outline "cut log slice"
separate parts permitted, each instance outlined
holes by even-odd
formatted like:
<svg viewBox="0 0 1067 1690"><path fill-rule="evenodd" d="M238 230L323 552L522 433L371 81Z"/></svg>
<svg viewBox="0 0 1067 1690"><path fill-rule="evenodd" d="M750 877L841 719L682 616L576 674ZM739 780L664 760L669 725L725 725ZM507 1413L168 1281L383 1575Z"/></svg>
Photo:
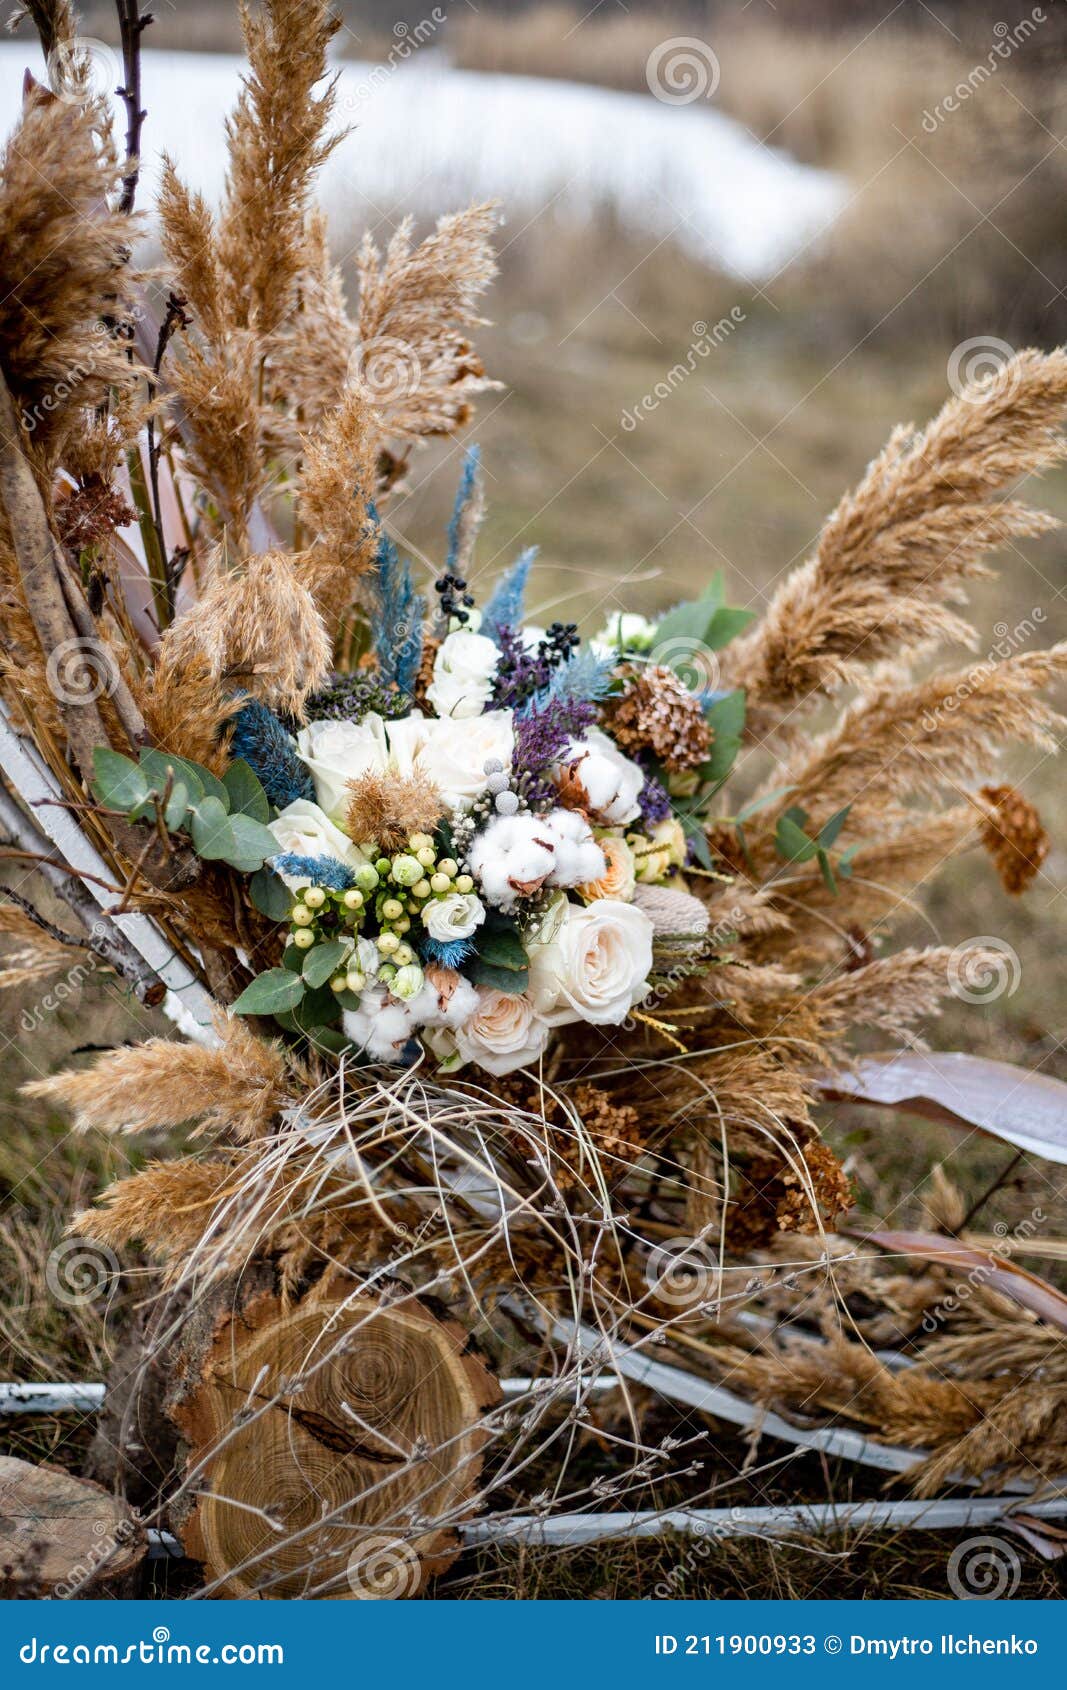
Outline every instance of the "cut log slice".
<svg viewBox="0 0 1067 1690"><path fill-rule="evenodd" d="M0 1599L20 1597L68 1599L134 1595L137 1570L148 1549L144 1529L127 1505L92 1481L76 1478L56 1467L0 1455Z"/></svg>
<svg viewBox="0 0 1067 1690"><path fill-rule="evenodd" d="M351 1278L332 1275L294 1304L263 1288L235 1294L190 1336L170 1410L186 1443L184 1519L181 1502L174 1516L188 1555L205 1563L207 1581L221 1597L372 1599L414 1596L460 1552L455 1524L470 1513L481 1464L483 1410L500 1400L500 1388L459 1327L409 1295L391 1305L355 1292Z"/></svg>

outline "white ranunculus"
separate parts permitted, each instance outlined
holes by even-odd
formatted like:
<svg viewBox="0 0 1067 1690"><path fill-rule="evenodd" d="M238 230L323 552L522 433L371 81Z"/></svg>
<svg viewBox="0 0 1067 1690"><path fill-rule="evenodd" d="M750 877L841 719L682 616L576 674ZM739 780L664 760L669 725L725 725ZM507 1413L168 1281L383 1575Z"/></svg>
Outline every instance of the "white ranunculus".
<svg viewBox="0 0 1067 1690"><path fill-rule="evenodd" d="M435 655L432 681L425 692L428 700L441 718L464 719L482 714L489 700L501 653L495 642L483 635L463 629L447 634Z"/></svg>
<svg viewBox="0 0 1067 1690"><path fill-rule="evenodd" d="M330 819L319 805L310 800L301 799L290 804L268 825L279 845L279 852L312 857L329 856L338 859L351 868L358 868L367 860L364 854ZM302 889L311 883L308 877L281 876L293 891Z"/></svg>
<svg viewBox="0 0 1067 1690"><path fill-rule="evenodd" d="M618 826L633 820L639 813L639 797L645 781L644 773L639 766L620 752L609 737L599 729L589 728L582 741L570 741L553 770L553 776L569 799L573 799L602 825Z"/></svg>
<svg viewBox="0 0 1067 1690"><path fill-rule="evenodd" d="M423 925L430 937L442 943L471 938L478 926L484 922L486 914L485 907L474 893L465 894L453 891L439 898L431 898L422 906L421 913Z"/></svg>
<svg viewBox="0 0 1067 1690"><path fill-rule="evenodd" d="M598 655L610 656L622 651L650 651L657 626L639 613L617 612L612 615L591 642Z"/></svg>
<svg viewBox="0 0 1067 1690"><path fill-rule="evenodd" d="M477 991L478 1004L470 1018L455 1030L456 1047L461 1060L475 1063L492 1075L503 1075L535 1061L543 1051L550 1035L550 1027L537 1015L529 996L480 987Z"/></svg>
<svg viewBox="0 0 1067 1690"><path fill-rule="evenodd" d="M488 901L503 909L511 909L520 897L529 897L541 889L555 868L557 837L546 819L527 813L521 813L508 817L494 817L474 839L467 854L472 874L478 879Z"/></svg>
<svg viewBox="0 0 1067 1690"><path fill-rule="evenodd" d="M299 731L296 742L299 755L312 774L319 806L334 820L343 819L347 807L347 787L349 782L366 773L384 773L387 767L388 753L384 722L378 714L370 713L359 723L344 721L314 721Z"/></svg>
<svg viewBox="0 0 1067 1690"><path fill-rule="evenodd" d="M514 744L511 710L486 712L474 718L459 720L425 718L415 715L387 724L388 743L394 766L401 775L423 774L435 787L451 810L467 810L486 788L485 762L494 759L507 769L511 762Z"/></svg>
<svg viewBox="0 0 1067 1690"><path fill-rule="evenodd" d="M569 904L562 920L549 943L531 948L528 992L537 1013L551 1026L577 1021L610 1025L620 1025L634 1004L644 997L652 964L653 925L648 916L633 905L605 897L584 908Z"/></svg>

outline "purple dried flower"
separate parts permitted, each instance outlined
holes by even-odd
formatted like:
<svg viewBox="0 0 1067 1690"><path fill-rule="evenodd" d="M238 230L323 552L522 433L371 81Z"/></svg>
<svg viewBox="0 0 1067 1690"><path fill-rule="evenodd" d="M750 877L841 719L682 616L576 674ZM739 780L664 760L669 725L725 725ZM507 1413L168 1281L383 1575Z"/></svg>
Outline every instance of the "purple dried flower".
<svg viewBox="0 0 1067 1690"><path fill-rule="evenodd" d="M646 827L652 827L670 816L672 807L670 799L662 784L651 775L647 775L638 800L642 819Z"/></svg>

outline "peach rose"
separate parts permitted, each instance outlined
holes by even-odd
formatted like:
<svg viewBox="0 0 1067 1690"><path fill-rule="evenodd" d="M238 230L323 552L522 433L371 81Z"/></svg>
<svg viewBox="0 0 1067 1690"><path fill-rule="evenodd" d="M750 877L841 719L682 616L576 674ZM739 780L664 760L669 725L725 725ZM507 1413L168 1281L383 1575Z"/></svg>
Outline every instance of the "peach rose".
<svg viewBox="0 0 1067 1690"><path fill-rule="evenodd" d="M636 881L634 856L630 847L623 838L615 836L604 836L597 840L606 862L605 872L597 878L579 885L577 889L581 896L590 901L603 898L612 898L627 902L632 901Z"/></svg>

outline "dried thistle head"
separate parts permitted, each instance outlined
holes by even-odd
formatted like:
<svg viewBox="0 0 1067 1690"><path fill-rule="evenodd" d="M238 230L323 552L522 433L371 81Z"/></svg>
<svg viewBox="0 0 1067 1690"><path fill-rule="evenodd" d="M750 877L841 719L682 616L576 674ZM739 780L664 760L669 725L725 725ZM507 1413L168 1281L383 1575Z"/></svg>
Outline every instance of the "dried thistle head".
<svg viewBox="0 0 1067 1690"><path fill-rule="evenodd" d="M621 695L610 697L602 707L602 713L616 742L625 753L651 752L666 769L678 772L696 768L706 761L711 747L711 732L698 698L686 689L670 668L651 666L624 671L624 689Z"/></svg>
<svg viewBox="0 0 1067 1690"><path fill-rule="evenodd" d="M988 850L1005 891L1013 896L1024 892L1039 872L1050 850L1050 840L1035 806L1011 785L983 786L979 792L988 807L979 831L982 844Z"/></svg>
<svg viewBox="0 0 1067 1690"><path fill-rule="evenodd" d="M386 853L401 849L413 833L432 833L445 808L439 792L429 779L420 774L404 777L368 773L350 783L346 825L350 837L359 843L376 843Z"/></svg>

